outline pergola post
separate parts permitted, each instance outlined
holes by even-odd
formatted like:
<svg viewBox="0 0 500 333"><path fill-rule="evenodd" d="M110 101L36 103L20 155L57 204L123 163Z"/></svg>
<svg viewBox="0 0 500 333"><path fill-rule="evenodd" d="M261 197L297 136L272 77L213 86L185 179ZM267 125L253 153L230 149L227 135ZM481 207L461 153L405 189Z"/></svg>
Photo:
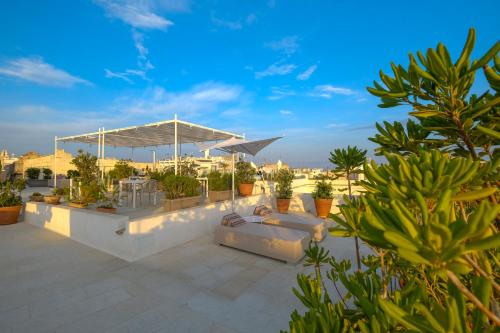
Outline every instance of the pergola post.
<svg viewBox="0 0 500 333"><path fill-rule="evenodd" d="M178 138L177 119L177 114L175 114L174 119L174 161L175 175L179 174L178 173Z"/></svg>
<svg viewBox="0 0 500 333"><path fill-rule="evenodd" d="M235 210L234 205L235 207L235 154L233 151L232 156L232 210L233 214Z"/></svg>
<svg viewBox="0 0 500 333"><path fill-rule="evenodd" d="M105 168L105 160L104 162L105 155L104 153L105 149L105 135L104 131L105 131L104 127L102 127L102 132L101 145L102 143L101 152L101 156L102 160L101 165L102 166L101 173L101 179L104 180Z"/></svg>
<svg viewBox="0 0 500 333"><path fill-rule="evenodd" d="M153 170L151 171L156 171L156 151L154 150L152 151L153 155Z"/></svg>
<svg viewBox="0 0 500 333"><path fill-rule="evenodd" d="M54 188L57 188L57 136L55 136L54 141L54 154L53 169L54 167L53 174L53 180Z"/></svg>
<svg viewBox="0 0 500 333"><path fill-rule="evenodd" d="M99 128L98 131L98 148L97 157L98 173L99 175L101 168L101 158L100 160L101 154L101 128Z"/></svg>

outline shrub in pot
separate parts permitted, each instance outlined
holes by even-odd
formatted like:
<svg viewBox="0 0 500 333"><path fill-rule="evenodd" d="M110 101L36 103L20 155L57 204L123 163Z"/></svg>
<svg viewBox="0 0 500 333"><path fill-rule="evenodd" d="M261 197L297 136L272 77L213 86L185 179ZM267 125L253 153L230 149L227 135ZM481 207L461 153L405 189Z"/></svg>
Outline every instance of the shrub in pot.
<svg viewBox="0 0 500 333"><path fill-rule="evenodd" d="M165 211L172 211L180 209L194 207L198 205L200 201L200 182L194 178L188 176L174 175L168 175L163 181L163 186L165 193L166 200L165 203Z"/></svg>
<svg viewBox="0 0 500 333"><path fill-rule="evenodd" d="M314 200L316 209L317 216L321 218L326 218L329 214L331 209L333 198L333 188L332 184L324 180L319 180L316 184L315 190L311 193Z"/></svg>
<svg viewBox="0 0 500 333"><path fill-rule="evenodd" d="M255 181L255 177L256 171L249 162L241 161L236 163L236 178L239 190L240 196L249 196L252 194Z"/></svg>
<svg viewBox="0 0 500 333"><path fill-rule="evenodd" d="M231 175L227 173L222 173L218 171L212 171L207 175L208 181L209 198L210 202L222 201L231 199Z"/></svg>
<svg viewBox="0 0 500 333"><path fill-rule="evenodd" d="M9 182L2 184L0 182L0 225L4 225L13 224L17 223L22 206L22 199L20 193L24 189L25 185L24 181L20 180L16 180L13 184Z"/></svg>
<svg viewBox="0 0 500 333"><path fill-rule="evenodd" d="M277 183L276 187L276 191L277 209L279 213L287 213L289 208L290 202L293 192L292 188L292 184L294 177L293 172L288 169L281 169L276 173L275 180Z"/></svg>
<svg viewBox="0 0 500 333"><path fill-rule="evenodd" d="M96 211L105 213L109 213L113 214L116 213L117 208L114 206L112 202L105 202L107 203L102 203L97 206Z"/></svg>
<svg viewBox="0 0 500 333"><path fill-rule="evenodd" d="M37 202L43 202L44 200L44 195L42 195L42 194L38 192L35 192L29 197L30 201Z"/></svg>
<svg viewBox="0 0 500 333"><path fill-rule="evenodd" d="M60 200L63 195L65 194L65 190L62 188L54 188L51 195L45 195L43 198L43 199L45 203L57 205L60 204Z"/></svg>
<svg viewBox="0 0 500 333"><path fill-rule="evenodd" d="M116 213L117 209L115 205L118 201L118 199L119 191L117 186L116 186L112 188L112 191L103 191L102 196L104 197L105 201L101 202L96 208L96 211L107 213L112 213L112 214Z"/></svg>

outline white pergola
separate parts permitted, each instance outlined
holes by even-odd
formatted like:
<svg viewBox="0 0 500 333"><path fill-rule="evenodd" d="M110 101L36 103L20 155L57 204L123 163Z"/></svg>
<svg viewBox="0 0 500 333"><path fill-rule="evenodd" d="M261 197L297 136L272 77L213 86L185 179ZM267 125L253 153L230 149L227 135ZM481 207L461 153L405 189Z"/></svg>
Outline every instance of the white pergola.
<svg viewBox="0 0 500 333"><path fill-rule="evenodd" d="M55 137L54 142L54 188L57 184L56 170L57 164L57 151L58 143L83 143L97 145L98 149L98 160L103 162L104 156L104 146L136 148L174 145L174 156L175 172L177 175L178 167L178 153L180 145L188 143L197 144L205 142L211 142L236 138L243 139L244 135L229 132L207 127L177 119L177 114L174 119L141 125L108 130L101 128L96 132L64 137ZM104 168L101 168L101 177L104 177Z"/></svg>

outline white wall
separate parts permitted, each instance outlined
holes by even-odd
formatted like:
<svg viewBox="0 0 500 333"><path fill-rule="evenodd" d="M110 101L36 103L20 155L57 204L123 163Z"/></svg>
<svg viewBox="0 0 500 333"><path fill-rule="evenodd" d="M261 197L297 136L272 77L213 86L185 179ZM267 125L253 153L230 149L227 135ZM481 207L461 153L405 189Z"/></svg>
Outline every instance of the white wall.
<svg viewBox="0 0 500 333"><path fill-rule="evenodd" d="M97 249L128 261L134 261L192 240L211 232L215 226L220 222L223 216L231 212L231 201L225 201L183 210L130 220L128 216L99 213L88 209L81 209L30 202L26 203L25 221L35 226L50 230ZM269 194L237 199L235 203L235 211L241 215L250 215L256 205L265 204L270 204L271 198ZM125 228L123 235L118 235L116 231Z"/></svg>

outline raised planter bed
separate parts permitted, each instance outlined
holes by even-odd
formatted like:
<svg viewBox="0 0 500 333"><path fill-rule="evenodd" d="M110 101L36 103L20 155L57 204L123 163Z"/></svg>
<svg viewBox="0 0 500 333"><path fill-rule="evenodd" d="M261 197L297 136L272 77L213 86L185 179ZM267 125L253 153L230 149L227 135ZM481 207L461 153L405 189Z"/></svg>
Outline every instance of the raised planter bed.
<svg viewBox="0 0 500 333"><path fill-rule="evenodd" d="M69 207L82 209L87 207L88 205L87 203L71 202L69 202L68 205Z"/></svg>
<svg viewBox="0 0 500 333"><path fill-rule="evenodd" d="M50 180L44 179L28 179L27 181L27 185L30 187L48 187L48 181Z"/></svg>
<svg viewBox="0 0 500 333"><path fill-rule="evenodd" d="M116 214L117 208L114 207L112 208L97 207L96 210L98 212L113 214Z"/></svg>
<svg viewBox="0 0 500 333"><path fill-rule="evenodd" d="M30 201L37 202L44 202L44 196L42 195L32 195L29 197Z"/></svg>
<svg viewBox="0 0 500 333"><path fill-rule="evenodd" d="M175 211L181 209L190 208L198 206L200 204L201 196L197 196L195 197L191 197L175 199L167 199L166 198L164 207L166 212Z"/></svg>
<svg viewBox="0 0 500 333"><path fill-rule="evenodd" d="M46 203L56 205L60 204L60 202L61 196L57 195L46 195L43 197L43 201Z"/></svg>
<svg viewBox="0 0 500 333"><path fill-rule="evenodd" d="M216 202L228 200L231 200L232 196L232 192L231 190L228 190L224 191L209 191L209 201L212 202Z"/></svg>

